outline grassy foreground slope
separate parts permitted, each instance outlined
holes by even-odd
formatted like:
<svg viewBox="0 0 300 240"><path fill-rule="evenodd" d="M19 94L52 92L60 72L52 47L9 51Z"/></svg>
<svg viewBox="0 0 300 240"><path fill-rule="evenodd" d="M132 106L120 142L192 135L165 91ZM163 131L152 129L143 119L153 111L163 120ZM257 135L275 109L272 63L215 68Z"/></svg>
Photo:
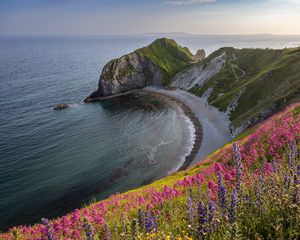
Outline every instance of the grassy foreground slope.
<svg viewBox="0 0 300 240"><path fill-rule="evenodd" d="M228 111L233 126L238 127L244 125L243 129L256 123L277 111L292 103L300 100L300 48L278 50L268 49L244 49L222 48L209 56L202 64L207 64L216 57L225 54L225 62L223 68L217 74L200 86L196 86L191 91L197 95L202 96L208 89L212 89L212 93L208 99L209 103L223 111Z"/></svg>
<svg viewBox="0 0 300 240"><path fill-rule="evenodd" d="M233 144L229 143L196 165L185 171L175 173L150 185L122 194L114 195L107 199L54 220L42 219L42 223L31 226L21 226L13 228L7 233L0 234L0 239L121 239L225 239L300 239L300 158L299 154L300 142L300 103L291 106L237 138Z"/></svg>

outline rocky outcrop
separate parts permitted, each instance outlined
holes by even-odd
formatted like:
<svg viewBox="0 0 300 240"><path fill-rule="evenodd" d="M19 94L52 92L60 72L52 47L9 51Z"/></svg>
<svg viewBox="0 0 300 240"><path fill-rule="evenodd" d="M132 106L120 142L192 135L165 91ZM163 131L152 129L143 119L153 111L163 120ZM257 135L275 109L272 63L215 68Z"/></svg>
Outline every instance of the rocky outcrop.
<svg viewBox="0 0 300 240"><path fill-rule="evenodd" d="M161 86L162 80L163 75L159 68L153 64L150 60L134 52L130 54L124 56L120 58L109 62L104 68L101 74L98 85L98 90L89 97L109 96L127 92L131 90L145 87L150 85Z"/></svg>
<svg viewBox="0 0 300 240"><path fill-rule="evenodd" d="M203 49L199 49L195 55L193 57L194 61L198 62L204 60L206 56L205 50Z"/></svg>
<svg viewBox="0 0 300 240"><path fill-rule="evenodd" d="M238 104L238 102L240 98L245 91L245 87L242 87L238 94L234 96L231 100L228 105L225 113L229 116L231 115L231 111L232 113L236 108Z"/></svg>
<svg viewBox="0 0 300 240"><path fill-rule="evenodd" d="M193 56L188 49L180 46L173 40L164 38L162 39L158 39L148 46L137 50L131 53L114 60L113 60L106 64L102 71L98 84L98 89L85 99L85 102L96 100L105 97L125 93L132 90L142 88L148 86L154 86L158 87L165 86L169 83L172 77L178 72L192 65Z"/></svg>
<svg viewBox="0 0 300 240"><path fill-rule="evenodd" d="M59 104L53 107L53 110L62 110L67 108L70 106L66 103L63 103Z"/></svg>
<svg viewBox="0 0 300 240"><path fill-rule="evenodd" d="M174 78L173 80L176 84L176 87L187 91L193 88L193 87L197 87L201 86L206 82L208 81L218 73L223 67L225 63L226 56L225 54L221 54L221 55L214 58L210 61L208 63L202 64L197 64L189 69L183 72L178 73Z"/></svg>
<svg viewBox="0 0 300 240"><path fill-rule="evenodd" d="M236 135L282 109L293 102L299 101L300 97L300 77L299 73L300 55L300 50L296 48L294 49L237 49L230 47L224 47L212 53L204 60L196 64L185 71L177 74L174 79L177 87L191 92L207 100L209 104L217 108L228 115L231 121L231 131L232 135Z"/></svg>

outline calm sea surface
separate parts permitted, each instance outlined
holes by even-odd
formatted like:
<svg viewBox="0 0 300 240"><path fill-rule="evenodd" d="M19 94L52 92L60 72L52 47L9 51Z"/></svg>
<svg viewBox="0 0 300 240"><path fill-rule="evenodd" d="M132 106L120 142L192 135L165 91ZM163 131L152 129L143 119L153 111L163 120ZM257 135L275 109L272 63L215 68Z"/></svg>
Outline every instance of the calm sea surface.
<svg viewBox="0 0 300 240"><path fill-rule="evenodd" d="M94 198L102 199L113 193L125 191L164 176L177 167L180 161L183 125L182 117L166 103L144 96L138 95L115 99L101 103L89 104L82 103L83 99L95 90L101 70L106 62L150 43L156 37L150 36L118 37L73 36L75 37L0 37L0 229L4 230L12 225L38 222L41 217L53 217L62 215L78 207ZM222 46L247 47L295 47L300 45L300 36L283 36L279 37L269 36L204 36L200 37L174 37L178 42L188 47L194 52L199 48L204 48L208 54ZM52 111L53 105L63 102L71 103L71 107L63 111ZM145 110L144 104L154 105L154 110Z"/></svg>

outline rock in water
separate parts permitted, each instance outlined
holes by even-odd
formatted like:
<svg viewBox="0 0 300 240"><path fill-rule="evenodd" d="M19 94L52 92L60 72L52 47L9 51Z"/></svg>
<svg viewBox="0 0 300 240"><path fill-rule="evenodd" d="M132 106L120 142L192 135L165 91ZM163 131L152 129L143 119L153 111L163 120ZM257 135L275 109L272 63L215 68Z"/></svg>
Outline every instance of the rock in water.
<svg viewBox="0 0 300 240"><path fill-rule="evenodd" d="M148 46L137 50L131 53L111 61L105 65L101 74L98 85L98 89L85 99L85 102L89 102L99 98L122 93L152 85L159 87L169 85L173 76L177 73L191 66L192 62L194 61L192 53L186 48L179 46L174 40L164 38L156 40Z"/></svg>
<svg viewBox="0 0 300 240"><path fill-rule="evenodd" d="M65 103L60 103L62 104L59 104L53 107L53 110L61 110L65 109L69 107L69 105Z"/></svg>

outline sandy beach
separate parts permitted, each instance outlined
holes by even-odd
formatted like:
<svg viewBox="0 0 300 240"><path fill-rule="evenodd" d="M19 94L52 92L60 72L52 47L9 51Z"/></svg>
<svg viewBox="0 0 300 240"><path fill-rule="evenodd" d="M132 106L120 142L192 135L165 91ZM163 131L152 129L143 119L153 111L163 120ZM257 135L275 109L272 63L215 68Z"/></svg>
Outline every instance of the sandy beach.
<svg viewBox="0 0 300 240"><path fill-rule="evenodd" d="M175 171L179 171L187 169L196 157L200 149L202 142L202 128L198 118L195 115L191 108L178 98L158 91L146 88L146 89L138 91L138 93L145 93L166 102L174 108L178 113L182 112L182 113L186 119L183 122L183 129L184 129L182 133L183 135L181 147L186 153L184 156L179 156L179 164L177 168L170 171L169 174Z"/></svg>
<svg viewBox="0 0 300 240"><path fill-rule="evenodd" d="M229 131L229 126L230 122L228 118L225 114L221 112L217 109L207 104L207 101L192 94L178 89L173 91L162 89L157 89L148 87L143 90L157 94L171 97L172 99L176 99L178 104L181 104L181 106L189 118L191 119L195 126L197 139L195 142L193 149L190 155L187 157L185 162L179 170L186 169L189 165L200 161L208 155L212 153L216 150L224 145L233 138L231 137Z"/></svg>
<svg viewBox="0 0 300 240"><path fill-rule="evenodd" d="M180 163L177 169L172 170L175 171L187 169L190 165L198 162L231 140L232 138L229 132L229 128L230 122L226 114L211 106L207 103L206 99L198 97L185 91L177 89L175 90L168 90L151 87L146 87L146 88L134 90L132 91L112 96L92 99L85 102L101 101L134 93L147 94L160 99L172 105L173 107L183 111L187 118L191 121L194 128L193 135L195 136L183 136L184 141L181 146L190 149L184 159ZM192 134L188 131L184 131L183 134Z"/></svg>

